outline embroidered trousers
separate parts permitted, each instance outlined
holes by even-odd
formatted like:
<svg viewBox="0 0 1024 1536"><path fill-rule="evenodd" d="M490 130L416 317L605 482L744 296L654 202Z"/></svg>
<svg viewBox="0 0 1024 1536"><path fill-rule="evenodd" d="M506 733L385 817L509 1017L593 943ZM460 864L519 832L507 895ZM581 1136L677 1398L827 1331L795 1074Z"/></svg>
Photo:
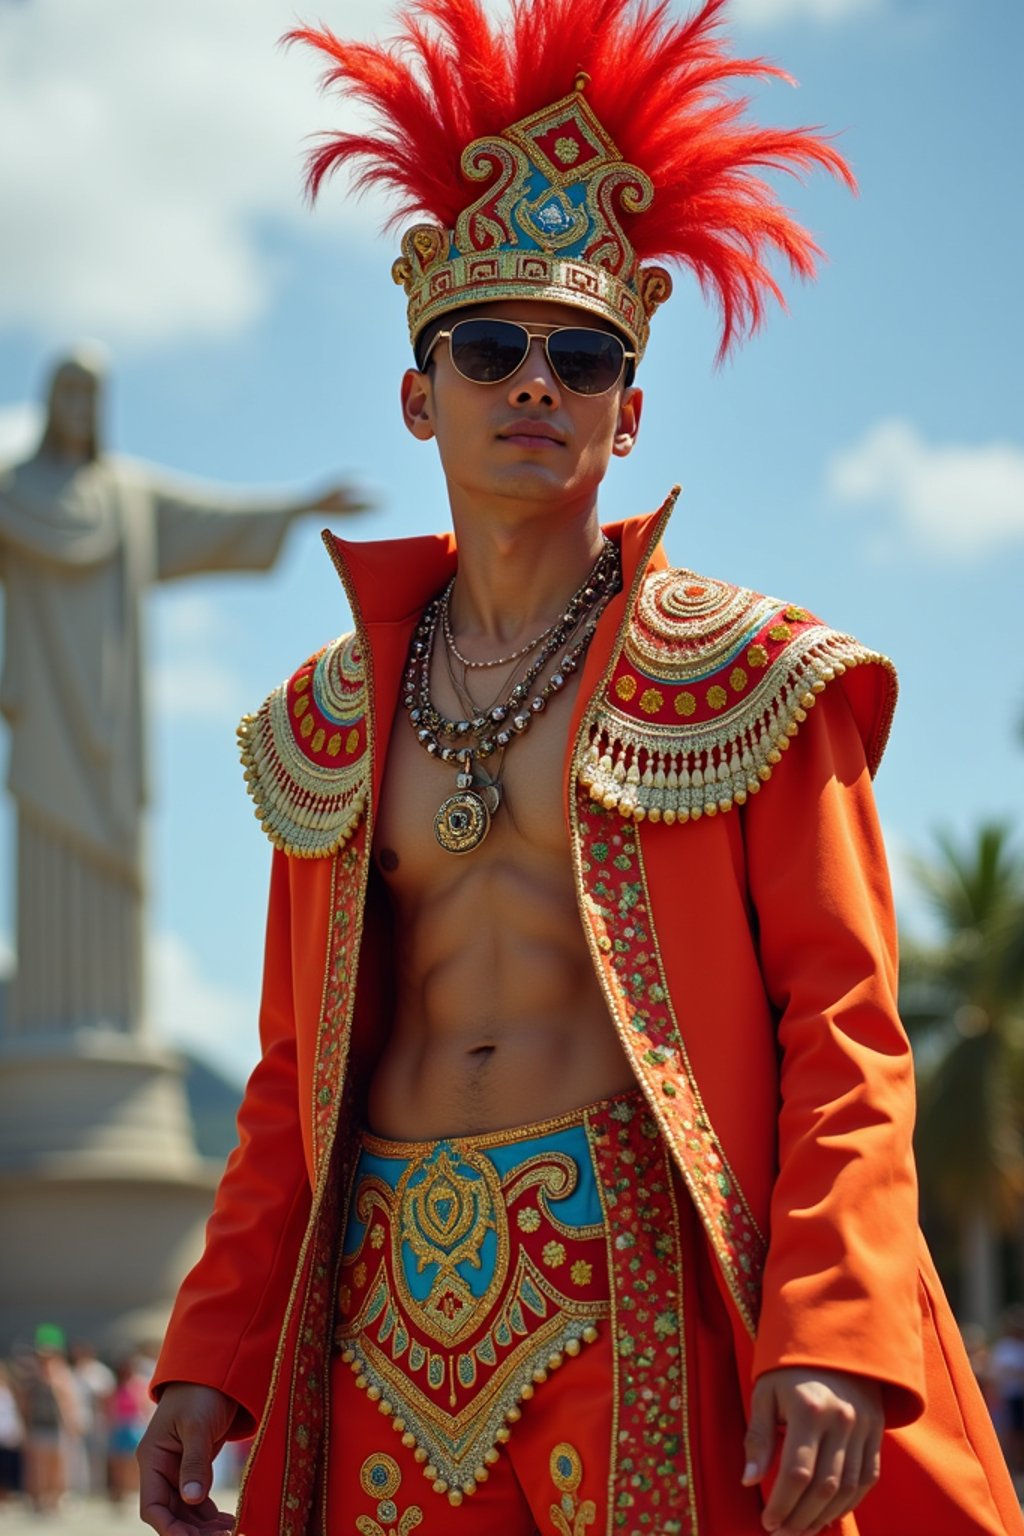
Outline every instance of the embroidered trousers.
<svg viewBox="0 0 1024 1536"><path fill-rule="evenodd" d="M640 1536L751 1536L760 1531L760 1493L740 1487L745 1423L731 1329L698 1222L639 1094L626 1094L553 1122L490 1136L409 1145L365 1137L351 1195L339 1284L337 1350L332 1369L327 1481L328 1536L495 1536L603 1536L611 1532Z"/></svg>

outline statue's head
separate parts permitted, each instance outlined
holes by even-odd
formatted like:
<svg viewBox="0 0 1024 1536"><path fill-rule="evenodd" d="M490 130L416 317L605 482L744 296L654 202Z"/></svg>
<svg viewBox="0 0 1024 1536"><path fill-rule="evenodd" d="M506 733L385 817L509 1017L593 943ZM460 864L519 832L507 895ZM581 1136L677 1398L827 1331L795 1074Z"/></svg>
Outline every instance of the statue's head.
<svg viewBox="0 0 1024 1536"><path fill-rule="evenodd" d="M98 346L80 346L56 363L50 378L47 417L39 454L69 460L92 460L98 457L99 449L102 392L106 371L106 357Z"/></svg>

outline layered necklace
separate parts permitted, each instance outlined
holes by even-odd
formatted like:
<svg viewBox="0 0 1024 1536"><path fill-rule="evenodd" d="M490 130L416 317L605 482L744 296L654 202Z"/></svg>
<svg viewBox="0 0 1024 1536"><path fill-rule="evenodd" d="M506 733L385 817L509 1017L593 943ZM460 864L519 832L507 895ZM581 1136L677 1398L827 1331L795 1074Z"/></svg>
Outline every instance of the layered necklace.
<svg viewBox="0 0 1024 1536"><path fill-rule="evenodd" d="M456 790L440 806L434 818L434 834L441 848L460 855L473 851L485 838L502 799L502 769L505 753L530 727L576 671L595 632L603 610L622 584L618 548L606 538L593 567L560 616L532 641L508 655L483 661L468 660L458 649L451 624L450 606L455 577L425 609L414 635L404 681L403 702L418 740L428 754L456 767ZM450 680L465 716L452 721L441 714L430 695L430 675L439 634ZM469 673L502 667L515 666L510 679L488 705L481 705L470 695Z"/></svg>

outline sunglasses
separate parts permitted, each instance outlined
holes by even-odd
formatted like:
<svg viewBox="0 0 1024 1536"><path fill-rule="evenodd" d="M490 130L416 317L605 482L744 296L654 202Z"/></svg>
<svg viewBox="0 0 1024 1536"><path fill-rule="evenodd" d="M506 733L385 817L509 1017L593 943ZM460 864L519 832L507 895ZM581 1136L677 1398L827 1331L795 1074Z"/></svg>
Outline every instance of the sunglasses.
<svg viewBox="0 0 1024 1536"><path fill-rule="evenodd" d="M593 397L608 392L619 382L627 362L635 363L637 354L628 350L617 336L601 329L527 324L498 318L476 317L457 322L451 329L436 332L420 366L424 370L436 345L447 338L452 365L461 376L474 383L497 384L513 376L527 359L534 338L542 339L549 366L561 385L574 394Z"/></svg>

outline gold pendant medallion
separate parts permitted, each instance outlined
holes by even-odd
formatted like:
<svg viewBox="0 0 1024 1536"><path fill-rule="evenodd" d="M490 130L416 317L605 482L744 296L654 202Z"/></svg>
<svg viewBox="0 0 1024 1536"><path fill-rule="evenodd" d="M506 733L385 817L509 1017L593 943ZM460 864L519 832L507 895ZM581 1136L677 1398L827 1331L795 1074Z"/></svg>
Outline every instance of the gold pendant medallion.
<svg viewBox="0 0 1024 1536"><path fill-rule="evenodd" d="M434 832L436 840L445 851L457 854L471 853L482 843L490 828L491 813L482 795L470 788L462 788L444 800L434 819Z"/></svg>
<svg viewBox="0 0 1024 1536"><path fill-rule="evenodd" d="M448 797L441 805L434 819L434 831L436 840L445 851L460 854L472 852L482 843L488 833L492 816L497 812L501 798L501 787L498 779L491 779L478 765L474 768L467 758L463 770L456 775L456 793Z"/></svg>

